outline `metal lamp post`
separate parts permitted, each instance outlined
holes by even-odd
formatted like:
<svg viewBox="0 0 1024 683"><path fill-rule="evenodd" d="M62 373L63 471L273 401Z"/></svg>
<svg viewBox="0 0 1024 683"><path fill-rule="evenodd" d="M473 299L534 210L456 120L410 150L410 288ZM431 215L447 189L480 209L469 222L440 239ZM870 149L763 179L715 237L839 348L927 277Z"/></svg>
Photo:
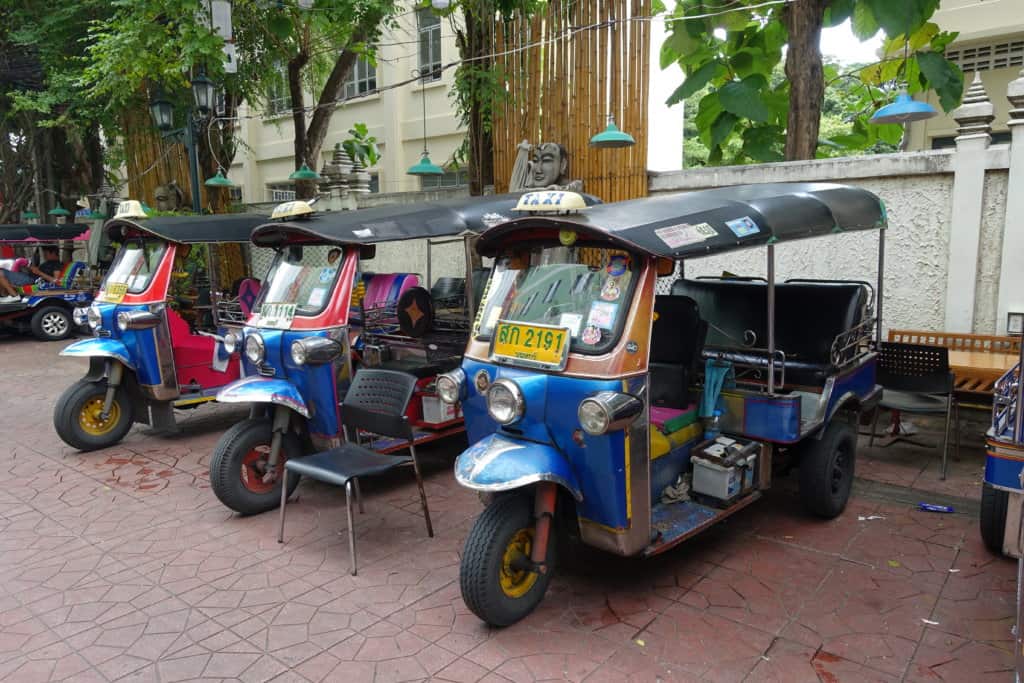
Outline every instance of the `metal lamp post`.
<svg viewBox="0 0 1024 683"><path fill-rule="evenodd" d="M187 112L185 126L174 130L174 103L158 88L153 92L149 106L154 123L164 139L172 139L184 145L189 160L189 176L193 213L200 214L202 210L200 192L200 176L198 154L198 142L200 138L202 126L207 120L212 110L217 92L216 85L201 71L191 82L191 87L195 106Z"/></svg>

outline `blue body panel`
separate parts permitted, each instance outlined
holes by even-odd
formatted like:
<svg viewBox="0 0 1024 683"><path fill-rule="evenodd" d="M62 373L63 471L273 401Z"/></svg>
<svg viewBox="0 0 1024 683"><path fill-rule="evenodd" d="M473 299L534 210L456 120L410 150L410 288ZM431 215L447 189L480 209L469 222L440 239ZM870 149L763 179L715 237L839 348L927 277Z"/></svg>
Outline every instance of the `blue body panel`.
<svg viewBox="0 0 1024 683"><path fill-rule="evenodd" d="M93 355L98 356L116 357L127 367L135 371L139 384L153 386L163 384L163 377L157 352L157 328L142 330L120 330L116 323L117 314L122 311L151 311L150 306L145 304L128 305L124 304L96 303L95 306L101 314L101 328L110 336L96 337L71 344L61 355L75 355L81 357ZM79 352L79 344L96 343L91 348L97 352L91 354L86 351L90 346L83 346ZM116 350L119 356L105 352L109 350Z"/></svg>
<svg viewBox="0 0 1024 683"><path fill-rule="evenodd" d="M784 443L791 443L800 440L801 399L797 396L778 396L750 397L745 397L743 429L743 434L748 437Z"/></svg>
<svg viewBox="0 0 1024 683"><path fill-rule="evenodd" d="M826 416L830 418L835 410L839 407L839 401L846 395L851 393L864 400L874 391L876 384L876 360L873 358L862 365L843 375L837 377L834 386L826 412Z"/></svg>
<svg viewBox="0 0 1024 683"><path fill-rule="evenodd" d="M338 389L332 363L297 365L291 359L291 346L296 340L314 337L330 337L329 330L297 331L246 327L243 332L247 335L257 331L264 340L266 355L263 367L273 369L275 374L272 381L289 385L288 395L303 407L298 412L309 419L308 429L313 436L332 438L341 435ZM258 369L243 355L243 362L246 376L258 375ZM280 401L273 401L265 397L252 402L271 402L289 405ZM281 392L276 392L280 397L285 395ZM243 398L235 402L244 402Z"/></svg>
<svg viewBox="0 0 1024 683"><path fill-rule="evenodd" d="M60 356L81 357L89 358L94 357L108 357L116 359L130 369L135 371L135 366L126 347L121 341L110 338L101 338L100 337L76 341L59 352Z"/></svg>
<svg viewBox="0 0 1024 683"><path fill-rule="evenodd" d="M1024 460L1020 460L993 456L990 452L986 458L984 481L993 485L1016 491L1022 491L1019 478L1024 465Z"/></svg>
<svg viewBox="0 0 1024 683"><path fill-rule="evenodd" d="M455 475L458 482L471 489L483 491L500 491L516 489L539 481L553 481L567 489L578 500L583 496L568 463L559 451L550 445L530 442L511 438L498 434L494 434L474 444L457 458L455 465Z"/></svg>
<svg viewBox="0 0 1024 683"><path fill-rule="evenodd" d="M309 411L302 397L294 385L287 380L257 376L249 376L234 382L221 389L216 396L217 402L230 403L269 403L286 406L305 417L309 417Z"/></svg>
<svg viewBox="0 0 1024 683"><path fill-rule="evenodd" d="M41 292L28 295L27 304L30 308L36 307L40 304L56 301L62 301L74 306L84 306L89 304L94 299L91 293L82 291L76 292L63 292L57 293L52 290L42 290Z"/></svg>
<svg viewBox="0 0 1024 683"><path fill-rule="evenodd" d="M571 435L580 428L577 413L579 403L588 396L603 390L623 391L623 381L586 379L550 374L464 359L462 367L467 377L466 396L462 403L470 443L477 444L493 433L507 441L519 439L525 445L543 447L534 468L539 473L550 467L547 447L553 446L567 465L583 496L576 506L580 517L614 528L627 528L632 512L629 508L629 492L626 481L626 434L622 430L599 436L584 435L583 446L577 445ZM487 414L485 398L476 390L474 378L480 370L486 371L492 383L497 378L513 379L522 387L527 411L521 420L508 428L498 426Z"/></svg>

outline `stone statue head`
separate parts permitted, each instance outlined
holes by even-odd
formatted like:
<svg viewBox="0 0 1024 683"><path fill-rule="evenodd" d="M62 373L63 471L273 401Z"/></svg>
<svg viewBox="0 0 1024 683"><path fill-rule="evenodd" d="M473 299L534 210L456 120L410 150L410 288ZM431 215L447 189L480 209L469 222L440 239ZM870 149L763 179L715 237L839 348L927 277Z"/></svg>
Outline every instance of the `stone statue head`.
<svg viewBox="0 0 1024 683"><path fill-rule="evenodd" d="M154 191L155 207L161 211L176 211L182 206L184 199L184 193L173 179L169 183L157 186Z"/></svg>
<svg viewBox="0 0 1024 683"><path fill-rule="evenodd" d="M531 165L531 187L541 188L565 183L568 170L568 154L566 148L560 143L546 142L535 146L535 157Z"/></svg>

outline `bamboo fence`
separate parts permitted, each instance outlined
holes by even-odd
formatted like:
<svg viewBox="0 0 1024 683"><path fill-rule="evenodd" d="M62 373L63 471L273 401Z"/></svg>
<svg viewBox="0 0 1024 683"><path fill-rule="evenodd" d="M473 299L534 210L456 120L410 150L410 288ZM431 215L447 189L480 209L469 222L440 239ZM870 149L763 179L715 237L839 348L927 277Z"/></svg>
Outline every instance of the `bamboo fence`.
<svg viewBox="0 0 1024 683"><path fill-rule="evenodd" d="M569 176L584 181L584 190L608 202L646 196L647 114L650 23L641 18L651 14L651 0L550 0L545 11L530 18L519 18L499 25L495 33L495 68L504 76L505 94L495 103L493 126L495 183L497 192L506 192L519 142L561 142L570 154ZM604 149L589 147L590 137L606 128L609 103L618 127L634 136L636 144L628 148Z"/></svg>

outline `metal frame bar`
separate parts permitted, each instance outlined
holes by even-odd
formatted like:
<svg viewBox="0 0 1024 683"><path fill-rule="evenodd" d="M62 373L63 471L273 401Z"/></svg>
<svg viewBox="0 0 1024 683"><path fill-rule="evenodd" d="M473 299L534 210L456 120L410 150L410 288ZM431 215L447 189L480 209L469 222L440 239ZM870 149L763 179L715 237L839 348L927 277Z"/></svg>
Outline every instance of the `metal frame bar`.
<svg viewBox="0 0 1024 683"><path fill-rule="evenodd" d="M875 292L876 336L876 343L880 343L882 339L883 299L884 267L885 245L885 228L879 231L878 258L878 263L877 284Z"/></svg>
<svg viewBox="0 0 1024 683"><path fill-rule="evenodd" d="M767 390L769 395L773 395L775 391L775 302L775 258L774 245L768 244L767 249L767 279L768 283L767 292L767 337L768 367Z"/></svg>

